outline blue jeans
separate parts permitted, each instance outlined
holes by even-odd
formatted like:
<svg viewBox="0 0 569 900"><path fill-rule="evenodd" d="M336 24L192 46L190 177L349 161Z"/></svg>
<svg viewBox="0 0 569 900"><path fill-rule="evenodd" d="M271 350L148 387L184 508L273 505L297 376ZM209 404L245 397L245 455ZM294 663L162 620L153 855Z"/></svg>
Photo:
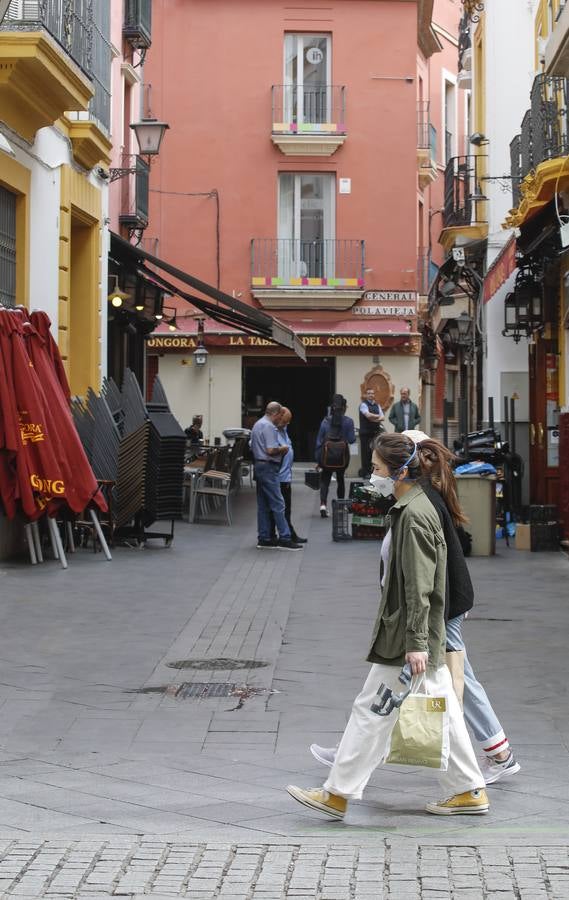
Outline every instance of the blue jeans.
<svg viewBox="0 0 569 900"><path fill-rule="evenodd" d="M446 626L447 650L464 650L464 688L463 705L464 717L476 739L490 756L496 744L501 751L508 746L502 727L492 707L484 689L477 679L474 673L467 656L461 630L465 615L460 615L448 621Z"/></svg>
<svg viewBox="0 0 569 900"><path fill-rule="evenodd" d="M273 514L280 540L291 540L291 532L285 517L285 505L279 479L279 464L257 460L255 464L255 475L257 486L258 540L271 540L271 513Z"/></svg>

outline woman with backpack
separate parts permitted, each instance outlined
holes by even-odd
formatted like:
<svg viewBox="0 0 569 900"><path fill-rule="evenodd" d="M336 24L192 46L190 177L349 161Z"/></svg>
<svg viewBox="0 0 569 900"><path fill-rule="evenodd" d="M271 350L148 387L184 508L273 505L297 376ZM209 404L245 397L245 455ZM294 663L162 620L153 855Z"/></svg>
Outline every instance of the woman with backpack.
<svg viewBox="0 0 569 900"><path fill-rule="evenodd" d="M327 505L328 492L332 475L336 473L338 499L345 499L345 472L348 466L350 457L349 444L354 444L356 440L354 423L353 419L345 415L348 401L340 394L335 394L332 399L330 413L322 420L316 441L315 458L317 465L321 471L320 488L320 515L324 518L328 516Z"/></svg>

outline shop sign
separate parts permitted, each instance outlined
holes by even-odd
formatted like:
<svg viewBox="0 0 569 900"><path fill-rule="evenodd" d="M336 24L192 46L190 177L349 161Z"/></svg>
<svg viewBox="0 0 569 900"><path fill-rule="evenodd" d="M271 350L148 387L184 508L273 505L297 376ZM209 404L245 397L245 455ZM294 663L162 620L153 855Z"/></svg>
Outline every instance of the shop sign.
<svg viewBox="0 0 569 900"><path fill-rule="evenodd" d="M383 347L382 337L375 335L333 335L305 335L299 336L302 343L306 348L321 349L377 349ZM219 346L233 348L268 348L277 346L273 341L255 336L234 334L236 335L206 335L206 342L208 346ZM147 348L155 350L194 350L198 344L193 336L160 336L147 338Z"/></svg>
<svg viewBox="0 0 569 900"><path fill-rule="evenodd" d="M418 299L415 291L368 291L363 294L362 302L353 306L351 311L354 316L393 317L411 317L417 314L416 304Z"/></svg>

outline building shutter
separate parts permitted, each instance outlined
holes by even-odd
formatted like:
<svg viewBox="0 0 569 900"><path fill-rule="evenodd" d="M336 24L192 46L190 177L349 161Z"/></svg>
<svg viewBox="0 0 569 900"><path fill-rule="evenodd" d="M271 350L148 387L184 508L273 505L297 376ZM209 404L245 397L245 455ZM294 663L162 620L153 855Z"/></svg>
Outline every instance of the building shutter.
<svg viewBox="0 0 569 900"><path fill-rule="evenodd" d="M16 194L0 186L0 304L6 307L14 307L16 299Z"/></svg>

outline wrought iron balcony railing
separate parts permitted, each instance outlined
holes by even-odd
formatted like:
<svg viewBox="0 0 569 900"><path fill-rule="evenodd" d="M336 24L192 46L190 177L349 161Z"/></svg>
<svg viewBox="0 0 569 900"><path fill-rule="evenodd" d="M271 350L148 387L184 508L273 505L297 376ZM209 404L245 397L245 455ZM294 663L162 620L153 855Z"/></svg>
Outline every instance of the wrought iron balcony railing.
<svg viewBox="0 0 569 900"><path fill-rule="evenodd" d="M459 156L450 159L445 169L444 192L443 227L469 226L483 221L479 207L480 203L487 199L480 190L479 167L480 156Z"/></svg>
<svg viewBox="0 0 569 900"><path fill-rule="evenodd" d="M520 200L520 185L522 178L521 174L522 170L521 159L521 135L516 135L510 143L510 150L512 190L512 197L513 207L516 208Z"/></svg>
<svg viewBox="0 0 569 900"><path fill-rule="evenodd" d="M516 136L510 144L511 158L511 175L514 188L515 206L519 200L519 193L516 189L520 182L541 163L551 159L563 157L569 154L569 80L563 77L538 74L534 80L530 96L530 109L526 111L522 121L520 135Z"/></svg>
<svg viewBox="0 0 569 900"><path fill-rule="evenodd" d="M149 178L150 166L142 157L125 154L122 160L122 167L127 168L133 167L133 173L123 178L121 182L121 213L119 217L120 224L132 229L143 228L148 225L149 201Z"/></svg>
<svg viewBox="0 0 569 900"><path fill-rule="evenodd" d="M124 7L124 15L123 34L127 41L136 49L148 49L151 45L152 23L152 0L125 0Z"/></svg>
<svg viewBox="0 0 569 900"><path fill-rule="evenodd" d="M29 31L45 30L58 43L94 84L95 94L90 104L90 114L108 131L110 127L110 80L111 58L110 31L110 0L97 0L96 4L89 0L12 0L0 29L6 30Z"/></svg>
<svg viewBox="0 0 569 900"><path fill-rule="evenodd" d="M294 133L301 132L346 133L346 115L345 86L315 83L301 87L290 85L272 85L272 133Z"/></svg>
<svg viewBox="0 0 569 900"><path fill-rule="evenodd" d="M86 0L12 0L1 28L7 30L32 31L44 29L58 42L78 65L90 76L91 72L92 37L92 15L91 4Z"/></svg>
<svg viewBox="0 0 569 900"><path fill-rule="evenodd" d="M364 284L365 244L364 240L344 240L254 239L251 242L251 282L253 287L278 288L296 287L352 289L362 288Z"/></svg>
<svg viewBox="0 0 569 900"><path fill-rule="evenodd" d="M435 163L436 157L436 151L437 133L436 129L430 122L430 101L419 101L417 105L417 149L429 149L431 152L431 158Z"/></svg>

